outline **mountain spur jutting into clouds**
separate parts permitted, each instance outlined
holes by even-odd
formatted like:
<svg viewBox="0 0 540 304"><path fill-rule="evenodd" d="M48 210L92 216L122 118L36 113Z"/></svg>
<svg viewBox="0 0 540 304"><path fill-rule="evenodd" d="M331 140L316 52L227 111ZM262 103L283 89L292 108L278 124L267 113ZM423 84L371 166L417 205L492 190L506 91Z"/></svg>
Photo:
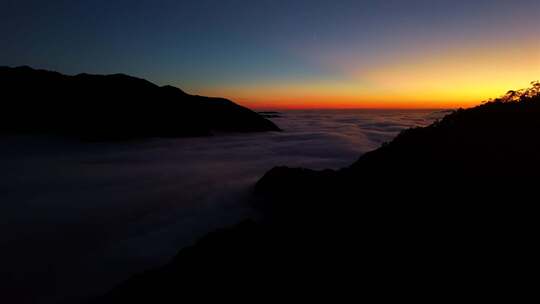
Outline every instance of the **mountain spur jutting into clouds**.
<svg viewBox="0 0 540 304"><path fill-rule="evenodd" d="M145 80L121 74L107 75L97 75L81 74L74 76L67 76L59 73L25 67L12 68L0 66L0 95L3 101L3 116L0 122L0 132L7 133L68 135L90 140L111 140L153 137L209 136L214 132L248 132L279 131L279 128L270 121L250 110L225 99L190 95L177 88L170 86L158 86Z"/></svg>

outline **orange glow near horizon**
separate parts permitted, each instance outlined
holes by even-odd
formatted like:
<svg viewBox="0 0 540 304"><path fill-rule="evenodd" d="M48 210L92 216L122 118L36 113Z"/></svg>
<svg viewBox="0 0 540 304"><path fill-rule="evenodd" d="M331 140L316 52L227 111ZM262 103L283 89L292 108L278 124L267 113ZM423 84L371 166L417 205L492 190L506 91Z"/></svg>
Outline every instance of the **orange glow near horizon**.
<svg viewBox="0 0 540 304"><path fill-rule="evenodd" d="M210 88L206 88L203 93L215 96L224 96L250 108L257 109L350 109L354 108L381 109L445 109L475 106L488 99L498 97L510 90L519 89L528 87L531 81L540 80L540 40L528 38L499 44L495 41L455 44L451 47L443 48L435 42L433 46L423 45L419 49L402 54L391 53L377 57L365 64L357 63L354 56L336 56L334 60L320 59L320 66L330 66L334 75L313 80L300 78L248 83Z"/></svg>
<svg viewBox="0 0 540 304"><path fill-rule="evenodd" d="M371 102L350 100L351 101L341 100L338 102L328 102L324 100L318 101L303 102L298 100L281 100L276 102L267 102L269 103L259 102L255 103L238 101L240 102L237 103L255 110L293 110L326 109L330 110L353 109L386 109L390 110L397 109L405 110L422 109L441 109L468 108L480 104L482 101L467 103L456 103L452 102L438 103L434 104L426 101L402 102L381 102L369 101Z"/></svg>

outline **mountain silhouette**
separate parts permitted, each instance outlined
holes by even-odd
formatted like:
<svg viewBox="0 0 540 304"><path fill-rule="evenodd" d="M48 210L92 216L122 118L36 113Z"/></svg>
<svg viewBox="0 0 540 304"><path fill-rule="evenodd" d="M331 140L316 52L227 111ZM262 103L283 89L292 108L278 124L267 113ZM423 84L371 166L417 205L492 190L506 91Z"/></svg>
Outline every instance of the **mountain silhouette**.
<svg viewBox="0 0 540 304"><path fill-rule="evenodd" d="M406 130L389 143L363 156L351 166L340 170L317 171L299 168L277 167L268 172L256 185L254 205L261 213L262 219L250 221L210 234L191 247L184 249L167 265L135 276L96 301L100 303L166 303L189 299L193 296L202 299L213 297L241 300L271 299L339 301L353 299L376 300L485 298L488 294L501 299L520 298L515 287L532 286L524 274L533 260L537 227L537 184L540 173L540 85L535 83L533 88L520 92L517 97L506 96L470 109L454 111L430 126Z"/></svg>
<svg viewBox="0 0 540 304"><path fill-rule="evenodd" d="M227 99L190 95L175 87L169 86L160 87L145 80L121 74L107 75L80 74L75 76L67 76L59 73L23 67L12 68L0 66L0 94L2 101L2 116L0 122L0 133L8 134L19 133L69 135L91 140L109 140L151 137L210 136L213 132L248 132L279 131L278 127L260 115Z"/></svg>

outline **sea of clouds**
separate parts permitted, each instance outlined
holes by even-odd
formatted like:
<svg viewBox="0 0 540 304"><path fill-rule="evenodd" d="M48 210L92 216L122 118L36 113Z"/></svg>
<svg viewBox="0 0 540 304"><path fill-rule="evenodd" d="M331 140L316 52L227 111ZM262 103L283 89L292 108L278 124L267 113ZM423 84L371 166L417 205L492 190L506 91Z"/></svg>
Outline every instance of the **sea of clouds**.
<svg viewBox="0 0 540 304"><path fill-rule="evenodd" d="M316 169L344 167L351 164L362 154L393 138L399 131L412 126L424 126L445 114L441 112L425 111L288 111L273 120L284 132L253 134L223 134L208 138L160 139L119 143L85 143L57 138L1 137L0 162L1 173L0 180L0 270L0 284L5 293L23 295L20 302L53 303L60 300L75 301L80 297L101 293L135 273L164 263L180 249L206 233L220 227L231 225L251 215L252 211L247 203L252 185L268 170L277 165L298 166Z"/></svg>

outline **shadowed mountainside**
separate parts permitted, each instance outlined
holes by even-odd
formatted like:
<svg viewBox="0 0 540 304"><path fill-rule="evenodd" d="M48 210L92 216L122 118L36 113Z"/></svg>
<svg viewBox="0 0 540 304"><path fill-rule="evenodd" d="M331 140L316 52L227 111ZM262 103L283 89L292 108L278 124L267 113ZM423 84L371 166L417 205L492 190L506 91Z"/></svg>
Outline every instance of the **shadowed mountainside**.
<svg viewBox="0 0 540 304"><path fill-rule="evenodd" d="M521 272L527 273L537 228L536 185L540 172L540 85L535 84L532 90L520 92L518 97L504 97L471 109L455 111L430 126L406 130L391 142L374 151L364 155L350 167L335 171L331 170L319 171L281 167L272 169L256 185L256 207L262 212L263 220L245 222L234 227L210 234L191 247L183 250L166 266L134 277L99 299L96 303L168 303L195 295L200 298L233 296L237 299L257 299L340 300L349 297L387 299L461 299L466 295L519 298L522 293L514 293L514 287L527 288L532 286Z"/></svg>
<svg viewBox="0 0 540 304"><path fill-rule="evenodd" d="M2 109L0 123L0 133L49 134L69 135L92 140L126 139L148 137L170 137L210 135L214 132L246 132L279 131L279 128L270 121L250 110L225 99L190 95L177 88L170 86L160 87L145 80L121 74L109 75L97 75L81 74L74 76L67 76L59 73L22 67L14 68L0 67L0 97L2 101Z"/></svg>

